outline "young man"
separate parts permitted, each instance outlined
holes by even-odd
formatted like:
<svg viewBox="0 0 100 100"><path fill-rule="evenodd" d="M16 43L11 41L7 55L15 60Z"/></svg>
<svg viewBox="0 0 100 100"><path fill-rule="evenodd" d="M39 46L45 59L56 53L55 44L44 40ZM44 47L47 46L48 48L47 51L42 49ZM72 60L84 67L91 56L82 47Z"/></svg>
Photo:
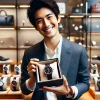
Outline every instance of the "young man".
<svg viewBox="0 0 100 100"><path fill-rule="evenodd" d="M88 62L88 58L86 53L85 48L79 45L69 41L62 37L59 33L58 27L58 23L60 23L61 17L60 19L59 9L55 1L53 0L33 0L30 2L30 6L28 9L28 17L30 21L34 26L39 33L44 36L44 40L34 45L26 50L25 51L23 58L22 65L21 85L21 89L24 94L28 94L32 92L33 92L32 100L78 100L78 99L82 94L88 90L89 86L89 79ZM45 86L41 89L39 89L37 84L36 83L36 78L34 74L32 73L36 72L35 65L39 67L39 63L36 61L40 61L48 59L52 59L53 58L58 58L60 63L61 71L63 75L63 85L56 87L47 87Z"/></svg>

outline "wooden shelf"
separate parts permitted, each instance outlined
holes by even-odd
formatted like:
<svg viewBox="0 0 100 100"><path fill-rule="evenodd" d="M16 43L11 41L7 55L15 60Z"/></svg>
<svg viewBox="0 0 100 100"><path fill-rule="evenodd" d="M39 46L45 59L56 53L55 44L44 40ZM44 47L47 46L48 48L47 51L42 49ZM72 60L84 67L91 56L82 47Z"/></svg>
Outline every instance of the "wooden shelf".
<svg viewBox="0 0 100 100"><path fill-rule="evenodd" d="M29 48L31 46L20 46L19 45L18 50L23 50Z"/></svg>
<svg viewBox="0 0 100 100"><path fill-rule="evenodd" d="M100 50L100 46L91 46L91 49L94 50ZM88 49L90 49L90 46L88 46Z"/></svg>
<svg viewBox="0 0 100 100"><path fill-rule="evenodd" d="M11 30L16 29L16 26L0 26L0 30L6 30L4 29L8 30Z"/></svg>
<svg viewBox="0 0 100 100"><path fill-rule="evenodd" d="M89 91L92 96L95 100L100 100L100 92L96 92L95 89L94 85L92 85L91 87L90 85Z"/></svg>
<svg viewBox="0 0 100 100"><path fill-rule="evenodd" d="M8 99L6 100L11 99L23 99L24 97L24 96L21 91L12 91L9 89L6 91L0 92L0 99Z"/></svg>
<svg viewBox="0 0 100 100"><path fill-rule="evenodd" d="M36 29L32 26L18 26L18 29L20 30L24 30L33 29L31 30Z"/></svg>
<svg viewBox="0 0 100 100"><path fill-rule="evenodd" d="M0 50L16 50L18 48L16 46L13 46L9 47L0 47Z"/></svg>
<svg viewBox="0 0 100 100"><path fill-rule="evenodd" d="M0 61L0 65L6 64L10 64L13 65L17 64L17 61L9 60L5 61Z"/></svg>

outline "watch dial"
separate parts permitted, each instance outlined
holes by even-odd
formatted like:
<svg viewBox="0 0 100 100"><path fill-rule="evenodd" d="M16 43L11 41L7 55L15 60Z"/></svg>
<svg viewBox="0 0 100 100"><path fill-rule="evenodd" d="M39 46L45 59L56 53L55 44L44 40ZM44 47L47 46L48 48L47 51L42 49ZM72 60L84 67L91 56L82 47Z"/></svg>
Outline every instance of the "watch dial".
<svg viewBox="0 0 100 100"><path fill-rule="evenodd" d="M52 67L51 69L50 65L46 65L45 69L44 67L44 72L47 74L51 74L52 72Z"/></svg>
<svg viewBox="0 0 100 100"><path fill-rule="evenodd" d="M12 85L15 86L17 85L17 82L16 81L12 81Z"/></svg>
<svg viewBox="0 0 100 100"><path fill-rule="evenodd" d="M17 67L14 68L16 69L14 70L19 71L19 68Z"/></svg>
<svg viewBox="0 0 100 100"><path fill-rule="evenodd" d="M7 70L7 67L4 67L4 70Z"/></svg>
<svg viewBox="0 0 100 100"><path fill-rule="evenodd" d="M0 80L0 86L3 86L4 83Z"/></svg>

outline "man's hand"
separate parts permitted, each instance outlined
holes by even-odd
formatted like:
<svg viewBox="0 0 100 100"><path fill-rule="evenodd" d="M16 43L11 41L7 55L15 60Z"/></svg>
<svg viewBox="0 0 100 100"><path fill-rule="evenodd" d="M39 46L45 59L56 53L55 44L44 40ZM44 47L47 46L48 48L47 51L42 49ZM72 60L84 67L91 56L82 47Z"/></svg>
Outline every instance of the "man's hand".
<svg viewBox="0 0 100 100"><path fill-rule="evenodd" d="M33 73L36 72L36 66L39 66L39 62L38 64L39 59L35 58L31 59L30 60L30 61L27 67L27 70L30 77L33 77L34 76Z"/></svg>
<svg viewBox="0 0 100 100"><path fill-rule="evenodd" d="M45 86L39 90L44 90L52 92L56 94L65 95L69 93L70 91L67 80L64 75L62 76L63 80L63 85L56 87L49 87Z"/></svg>
<svg viewBox="0 0 100 100"><path fill-rule="evenodd" d="M31 59L30 60L30 61L27 67L27 70L30 77L28 80L28 82L29 86L32 90L36 81L36 78L33 73L37 72L36 71L36 67L34 66L39 66L39 62L38 64L39 59L35 58Z"/></svg>

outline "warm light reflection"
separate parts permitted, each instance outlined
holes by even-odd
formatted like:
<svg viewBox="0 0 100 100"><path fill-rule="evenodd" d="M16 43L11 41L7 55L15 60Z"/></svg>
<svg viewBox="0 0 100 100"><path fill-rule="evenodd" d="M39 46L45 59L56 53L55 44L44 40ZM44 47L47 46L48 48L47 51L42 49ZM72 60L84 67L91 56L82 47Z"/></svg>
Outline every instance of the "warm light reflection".
<svg viewBox="0 0 100 100"><path fill-rule="evenodd" d="M25 30L34 29L35 31L35 28L20 28L21 30Z"/></svg>
<svg viewBox="0 0 100 100"><path fill-rule="evenodd" d="M7 30L5 29L10 30L14 30L14 28L0 28L0 30Z"/></svg>
<svg viewBox="0 0 100 100"><path fill-rule="evenodd" d="M74 16L70 16L70 18L83 18L85 16L78 16L72 15Z"/></svg>
<svg viewBox="0 0 100 100"><path fill-rule="evenodd" d="M0 8L5 8L6 7L11 8L9 7L15 8L15 6L13 5L0 5Z"/></svg>
<svg viewBox="0 0 100 100"><path fill-rule="evenodd" d="M28 5L21 5L18 7L22 8L26 8L30 6Z"/></svg>

